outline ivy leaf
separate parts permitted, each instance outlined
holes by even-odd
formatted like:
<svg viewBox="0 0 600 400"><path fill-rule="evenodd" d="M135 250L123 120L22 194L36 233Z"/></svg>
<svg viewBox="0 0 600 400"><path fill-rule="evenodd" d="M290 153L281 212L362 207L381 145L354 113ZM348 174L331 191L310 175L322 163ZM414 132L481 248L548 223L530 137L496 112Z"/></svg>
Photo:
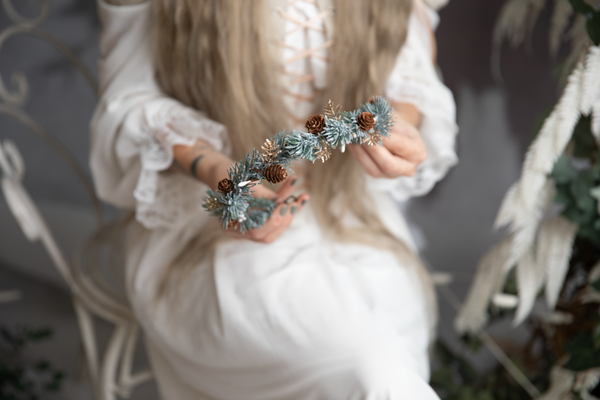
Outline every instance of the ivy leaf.
<svg viewBox="0 0 600 400"><path fill-rule="evenodd" d="M53 333L52 329L45 327L44 328L32 329L28 330L27 333L27 337L30 341L35 342L47 339L51 337L52 337Z"/></svg>
<svg viewBox="0 0 600 400"><path fill-rule="evenodd" d="M588 35L592 41L596 46L600 45L600 17L598 13L594 13L592 18L588 17L586 28Z"/></svg>
<svg viewBox="0 0 600 400"><path fill-rule="evenodd" d="M479 377L473 366L468 362L460 357L458 360L458 371L463 381L463 384L475 384Z"/></svg>
<svg viewBox="0 0 600 400"><path fill-rule="evenodd" d="M580 210L574 205L568 205L570 206L566 207L562 214L564 217L573 222L580 225L583 221L582 214Z"/></svg>
<svg viewBox="0 0 600 400"><path fill-rule="evenodd" d="M595 147L595 140L591 132L591 116L584 116L579 119L577 124L574 129L572 138L574 146L573 156L581 158L590 158Z"/></svg>
<svg viewBox="0 0 600 400"><path fill-rule="evenodd" d="M576 171L571 167L569 158L563 154L557 159L554 165L553 169L550 174L558 183L565 183L569 181L576 175Z"/></svg>
<svg viewBox="0 0 600 400"><path fill-rule="evenodd" d="M35 366L35 369L41 372L42 372L46 371L50 369L50 365L47 361L43 360L41 360L37 362Z"/></svg>
<svg viewBox="0 0 600 400"><path fill-rule="evenodd" d="M443 365L448 365L455 359L454 355L444 342L443 342L439 340L436 342L435 349L435 353L439 360Z"/></svg>
<svg viewBox="0 0 600 400"><path fill-rule="evenodd" d="M568 183L574 180L577 176L577 172L571 165L569 159L565 155L561 155L559 159L556 162L551 173L552 178L554 179L557 184Z"/></svg>
<svg viewBox="0 0 600 400"><path fill-rule="evenodd" d="M572 204L572 197L569 189L569 185L567 184L557 184L556 187L556 195L554 199L554 202L560 204L564 204L562 205L568 206Z"/></svg>
<svg viewBox="0 0 600 400"><path fill-rule="evenodd" d="M596 198L597 206L597 210L600 215L600 186L593 187L595 188L590 189L590 196L592 196L595 200Z"/></svg>
<svg viewBox="0 0 600 400"><path fill-rule="evenodd" d="M597 14L594 14L594 17L587 20L585 27L588 33L588 35L592 41L596 46L600 45L600 25L598 22L599 19Z"/></svg>
<svg viewBox="0 0 600 400"><path fill-rule="evenodd" d="M563 347L564 351L570 355L569 361L565 364L565 368L575 371L581 371L599 366L600 366L600 349L595 348L591 335L587 334L580 334L566 343Z"/></svg>
<svg viewBox="0 0 600 400"><path fill-rule="evenodd" d="M589 15L590 13L594 14L594 8L586 3L585 1L581 0L569 0L571 4L573 9L577 12L582 14Z"/></svg>
<svg viewBox="0 0 600 400"><path fill-rule="evenodd" d="M445 366L438 369L432 373L430 383L434 386L438 387L448 392L452 392L455 390L454 375L452 368L449 366Z"/></svg>
<svg viewBox="0 0 600 400"><path fill-rule="evenodd" d="M580 172L575 180L571 184L570 189L575 199L575 202L578 208L583 211L586 215L594 213L596 204L594 199L590 195L590 191L594 186L594 181L592 172L589 170L585 170Z"/></svg>
<svg viewBox="0 0 600 400"><path fill-rule="evenodd" d="M588 35L592 41L596 46L600 45L600 13L596 12L594 8L582 0L569 0L571 4L573 9L577 12L584 15L587 19L586 28Z"/></svg>
<svg viewBox="0 0 600 400"><path fill-rule="evenodd" d="M594 345L595 349L600 349L600 323L598 323L595 328L593 333L593 337ZM600 279L593 284L595 288L600 291ZM599 286L595 286L596 284Z"/></svg>

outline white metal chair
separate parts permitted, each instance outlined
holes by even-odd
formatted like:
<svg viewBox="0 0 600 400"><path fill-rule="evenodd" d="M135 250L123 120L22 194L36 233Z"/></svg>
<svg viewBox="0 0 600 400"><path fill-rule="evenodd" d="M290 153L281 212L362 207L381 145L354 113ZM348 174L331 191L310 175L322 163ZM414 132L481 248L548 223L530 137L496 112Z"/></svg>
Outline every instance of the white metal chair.
<svg viewBox="0 0 600 400"><path fill-rule="evenodd" d="M153 374L149 370L133 373L132 369L139 328L127 302L122 285L122 266L115 252L118 246L114 246L114 239L122 228L119 222L107 223L103 222L102 209L93 189L92 183L74 157L40 125L20 108L27 98L28 86L25 76L20 71L12 74L12 80L18 88L14 91L8 91L0 75L0 113L12 117L49 142L58 153L68 162L87 190L94 206L98 227L84 243L71 264L64 255L38 208L22 184L25 168L23 160L16 146L9 140L0 141L0 152L1 188L10 209L28 240L41 242L58 271L70 288L81 334L83 346L95 397L99 400L112 400L118 397L128 398L133 388L151 378ZM9 0L2 0L1 7L13 24L0 32L0 48L9 37L21 34L33 35L52 45L66 56L82 73L95 93L96 85L92 75L72 51L57 39L40 29L40 25L48 15L49 0L42 0L40 15L33 19L26 19L17 12ZM113 328L109 341L102 349L97 342L95 317L111 323Z"/></svg>

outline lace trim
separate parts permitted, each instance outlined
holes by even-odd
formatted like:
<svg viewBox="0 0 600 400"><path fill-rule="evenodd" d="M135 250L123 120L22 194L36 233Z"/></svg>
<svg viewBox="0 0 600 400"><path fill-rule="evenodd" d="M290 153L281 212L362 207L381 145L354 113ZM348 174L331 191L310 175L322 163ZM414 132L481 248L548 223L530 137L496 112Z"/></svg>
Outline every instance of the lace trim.
<svg viewBox="0 0 600 400"><path fill-rule="evenodd" d="M222 125L202 116L195 111L177 104L158 108L150 107L145 112L147 140L142 145L140 154L142 169L134 193L137 204L136 209L136 218L145 228L173 227L185 220L190 214L198 211L207 187L200 182L185 175L166 171L173 163L173 146L180 144L188 146L193 145L198 138L208 142L216 149L225 153L229 152L226 128Z"/></svg>

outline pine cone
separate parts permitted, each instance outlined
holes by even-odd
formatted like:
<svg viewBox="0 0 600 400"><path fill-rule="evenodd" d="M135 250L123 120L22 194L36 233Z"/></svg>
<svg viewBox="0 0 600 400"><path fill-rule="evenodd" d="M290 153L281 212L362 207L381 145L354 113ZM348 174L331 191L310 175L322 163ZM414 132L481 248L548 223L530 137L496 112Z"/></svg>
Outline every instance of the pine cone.
<svg viewBox="0 0 600 400"><path fill-rule="evenodd" d="M374 118L372 114L368 112L362 112L357 118L357 124L362 131L369 131L374 127L375 123L375 122Z"/></svg>
<svg viewBox="0 0 600 400"><path fill-rule="evenodd" d="M234 189L234 183L230 180L226 178L226 179L221 180L218 184L218 190L223 193L227 193L233 191Z"/></svg>
<svg viewBox="0 0 600 400"><path fill-rule="evenodd" d="M273 184L276 184L285 181L287 178L287 173L284 167L278 164L272 164L265 169L264 175L266 180Z"/></svg>
<svg viewBox="0 0 600 400"><path fill-rule="evenodd" d="M326 122L325 118L321 115L314 115L309 118L306 123L305 126L308 130L309 133L317 135L323 131L325 127L326 123Z"/></svg>

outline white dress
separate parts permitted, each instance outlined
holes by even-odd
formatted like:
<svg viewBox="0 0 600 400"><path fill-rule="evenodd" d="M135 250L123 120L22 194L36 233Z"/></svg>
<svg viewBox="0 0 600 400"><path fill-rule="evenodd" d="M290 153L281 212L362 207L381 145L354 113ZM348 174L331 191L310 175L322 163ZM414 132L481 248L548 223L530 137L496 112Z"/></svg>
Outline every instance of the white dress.
<svg viewBox="0 0 600 400"><path fill-rule="evenodd" d="M224 126L164 95L155 81L151 41L151 14L149 2L131 6L111 6L99 0L99 10L102 23L100 74L101 99L92 123L91 165L98 194L105 201L136 212L136 222L131 233L137 240L131 243L126 260L127 289L132 306L146 336L146 343L163 398L167 400L263 400L438 399L428 384L429 372L427 349L430 338L424 300L416 274L400 265L392 253L360 245L332 243L320 231L309 205L297 216L288 230L272 245L236 240L218 246L214 259L197 266L182 287L183 299L176 310L155 297L158 281L172 260L209 217L200 206L207 186L183 174L166 171L173 161L172 146L178 143L190 145L199 137L227 154L230 146ZM378 207L391 231L412 245L406 225L392 198L399 200L426 193L457 162L454 145L456 131L454 103L450 91L439 81L431 59L429 21L424 6L418 2L410 22L408 37L386 86L387 98L415 104L424 116L420 129L430 155L413 178L371 180L371 191L386 191L378 196ZM321 46L309 59L314 86L324 85L323 43L327 43L326 20L317 18L313 30L322 34L302 35L306 40L283 37L285 59L293 51ZM309 20L320 12L314 1L308 0L300 11ZM282 8L273 6L273 19L277 13L289 13L304 0L292 0ZM288 103L306 88L287 81Z"/></svg>

